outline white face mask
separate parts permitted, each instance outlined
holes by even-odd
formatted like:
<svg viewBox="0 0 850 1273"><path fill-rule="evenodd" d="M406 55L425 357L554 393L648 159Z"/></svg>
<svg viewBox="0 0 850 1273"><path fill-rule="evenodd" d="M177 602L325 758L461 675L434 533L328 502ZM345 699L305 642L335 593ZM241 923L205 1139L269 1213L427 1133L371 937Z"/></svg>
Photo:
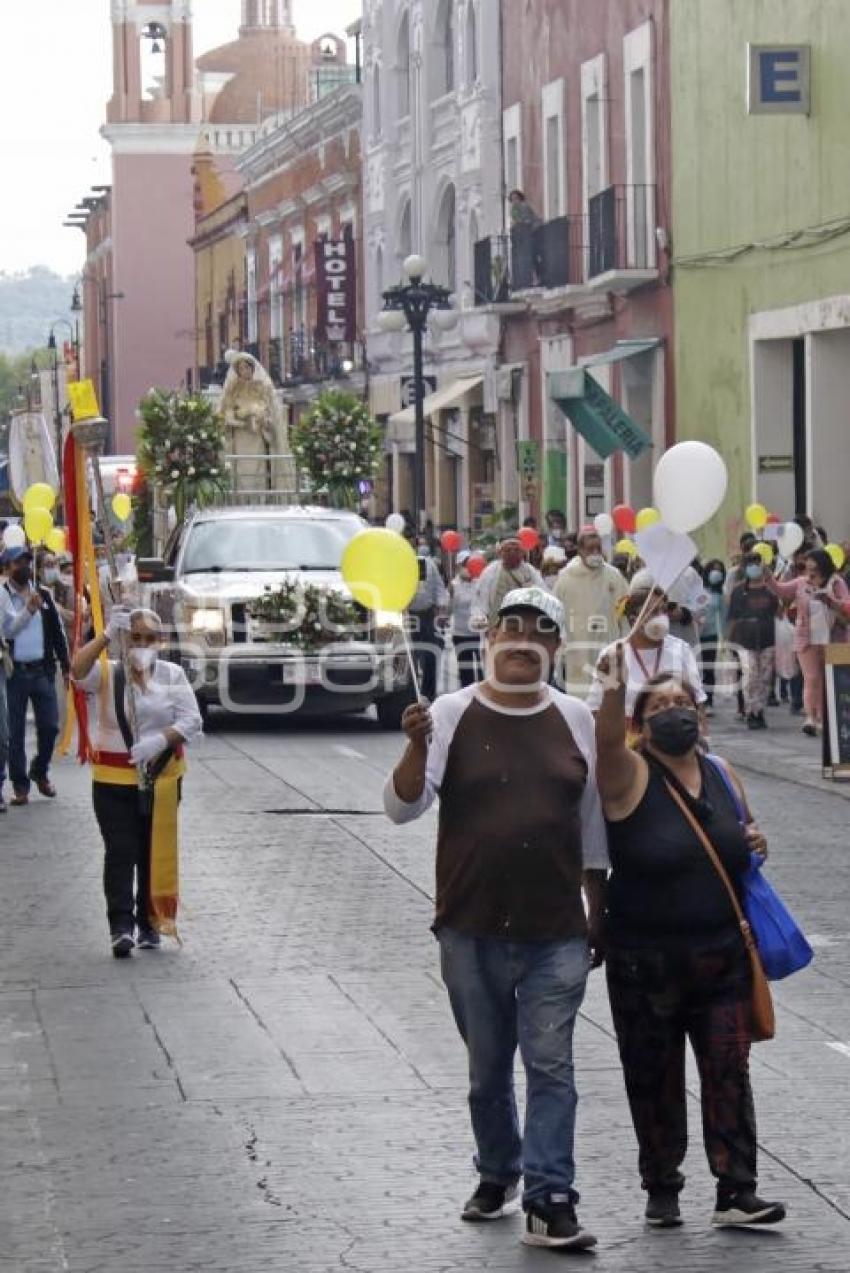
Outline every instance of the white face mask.
<svg viewBox="0 0 850 1273"><path fill-rule="evenodd" d="M644 627L644 633L650 640L661 642L669 634L670 628L670 621L668 615L657 615L647 621Z"/></svg>
<svg viewBox="0 0 850 1273"><path fill-rule="evenodd" d="M157 660L157 651L155 647L131 647L129 651L129 657L131 664L135 670L143 673L152 670Z"/></svg>
<svg viewBox="0 0 850 1273"><path fill-rule="evenodd" d="M600 569L604 564L604 557L600 554L591 554L585 559L585 563L588 568L592 570Z"/></svg>
<svg viewBox="0 0 850 1273"><path fill-rule="evenodd" d="M43 579L46 584L54 584L60 580L60 573L57 567L48 567L43 572Z"/></svg>

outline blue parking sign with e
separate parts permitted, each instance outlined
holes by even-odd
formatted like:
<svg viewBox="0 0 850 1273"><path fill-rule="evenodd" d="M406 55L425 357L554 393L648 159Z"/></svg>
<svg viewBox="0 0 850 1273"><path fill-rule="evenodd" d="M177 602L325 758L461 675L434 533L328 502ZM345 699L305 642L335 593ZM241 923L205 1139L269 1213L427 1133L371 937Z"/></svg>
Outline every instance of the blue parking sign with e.
<svg viewBox="0 0 850 1273"><path fill-rule="evenodd" d="M762 45L750 45L748 71L748 104L750 113L791 113L808 114L810 107L810 46Z"/></svg>

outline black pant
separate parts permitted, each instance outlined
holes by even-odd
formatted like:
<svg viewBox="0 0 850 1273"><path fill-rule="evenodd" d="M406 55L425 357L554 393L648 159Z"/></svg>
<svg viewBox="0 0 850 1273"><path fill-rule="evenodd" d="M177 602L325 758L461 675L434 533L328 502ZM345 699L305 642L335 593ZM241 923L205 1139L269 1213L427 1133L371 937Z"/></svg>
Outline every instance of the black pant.
<svg viewBox="0 0 850 1273"><path fill-rule="evenodd" d="M437 693L439 655L442 644L436 632L436 609L410 613L414 622L414 629L412 635L415 655L419 669L421 694L431 702L435 700Z"/></svg>
<svg viewBox="0 0 850 1273"><path fill-rule="evenodd" d="M639 1168L644 1190L681 1189L685 1181L680 1169L686 1154L688 1136L685 1079L685 1046L689 1037L700 1073L704 1141L710 1169L721 1185L733 1190L756 1186L757 1147L755 1117L748 1065L752 1028L750 963L737 932L725 946L710 950L612 950L607 961L608 988L632 1118L639 1145Z"/></svg>
<svg viewBox="0 0 850 1273"><path fill-rule="evenodd" d="M790 688L791 707L798 712L802 712L804 708L803 697L804 681L802 672L798 672L789 682Z"/></svg>
<svg viewBox="0 0 850 1273"><path fill-rule="evenodd" d="M716 665L718 646L716 638L712 637L701 642L702 680L707 696L707 705L712 707L716 681Z"/></svg>
<svg viewBox="0 0 850 1273"><path fill-rule="evenodd" d="M460 683L463 688L481 681L481 645L479 637L453 637Z"/></svg>
<svg viewBox="0 0 850 1273"><path fill-rule="evenodd" d="M150 927L149 914L151 819L142 815L139 806L139 793L136 787L97 782L92 785L94 810L105 845L104 886L110 932L114 935L133 931L135 923L142 930Z"/></svg>

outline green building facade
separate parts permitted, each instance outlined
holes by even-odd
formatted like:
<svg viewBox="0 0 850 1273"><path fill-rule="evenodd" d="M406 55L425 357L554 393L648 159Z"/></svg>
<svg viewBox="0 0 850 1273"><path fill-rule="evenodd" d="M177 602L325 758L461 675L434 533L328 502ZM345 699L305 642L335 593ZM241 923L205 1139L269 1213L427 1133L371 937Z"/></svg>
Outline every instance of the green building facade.
<svg viewBox="0 0 850 1273"><path fill-rule="evenodd" d="M808 510L839 541L850 538L850 7L845 0L670 0L673 208L671 251L675 316L676 431L678 439L699 438L718 447L730 468L730 490L720 518L707 530L705 548L731 549L742 527L742 509L755 498L784 518Z"/></svg>

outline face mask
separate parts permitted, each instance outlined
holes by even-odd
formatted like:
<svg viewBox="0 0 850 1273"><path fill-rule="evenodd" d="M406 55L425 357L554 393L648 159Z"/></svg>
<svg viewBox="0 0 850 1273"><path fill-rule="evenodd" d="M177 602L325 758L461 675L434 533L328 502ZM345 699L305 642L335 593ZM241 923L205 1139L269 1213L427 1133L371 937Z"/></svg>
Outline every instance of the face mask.
<svg viewBox="0 0 850 1273"><path fill-rule="evenodd" d="M155 647L132 647L129 651L129 658L132 665L135 670L141 672L148 672L154 667L157 657L157 651Z"/></svg>
<svg viewBox="0 0 850 1273"><path fill-rule="evenodd" d="M690 708L670 708L656 714L647 721L651 742L662 753L675 757L683 756L695 746L699 739L699 720L696 712Z"/></svg>
<svg viewBox="0 0 850 1273"><path fill-rule="evenodd" d="M592 570L600 569L604 563L604 557L600 554L592 554L585 559L585 563L588 568Z"/></svg>
<svg viewBox="0 0 850 1273"><path fill-rule="evenodd" d="M717 587L723 583L724 579L722 572L716 570L709 573L708 580L712 586Z"/></svg>
<svg viewBox="0 0 850 1273"><path fill-rule="evenodd" d="M669 634L670 628L670 621L668 615L658 615L648 620L644 627L644 633L650 640L660 642Z"/></svg>
<svg viewBox="0 0 850 1273"><path fill-rule="evenodd" d="M54 567L44 569L43 576L44 582L48 584L54 584L60 581L60 573L58 569Z"/></svg>
<svg viewBox="0 0 850 1273"><path fill-rule="evenodd" d="M745 571L747 579L754 581L761 579L763 575L763 568L754 564L751 564L746 567Z"/></svg>

